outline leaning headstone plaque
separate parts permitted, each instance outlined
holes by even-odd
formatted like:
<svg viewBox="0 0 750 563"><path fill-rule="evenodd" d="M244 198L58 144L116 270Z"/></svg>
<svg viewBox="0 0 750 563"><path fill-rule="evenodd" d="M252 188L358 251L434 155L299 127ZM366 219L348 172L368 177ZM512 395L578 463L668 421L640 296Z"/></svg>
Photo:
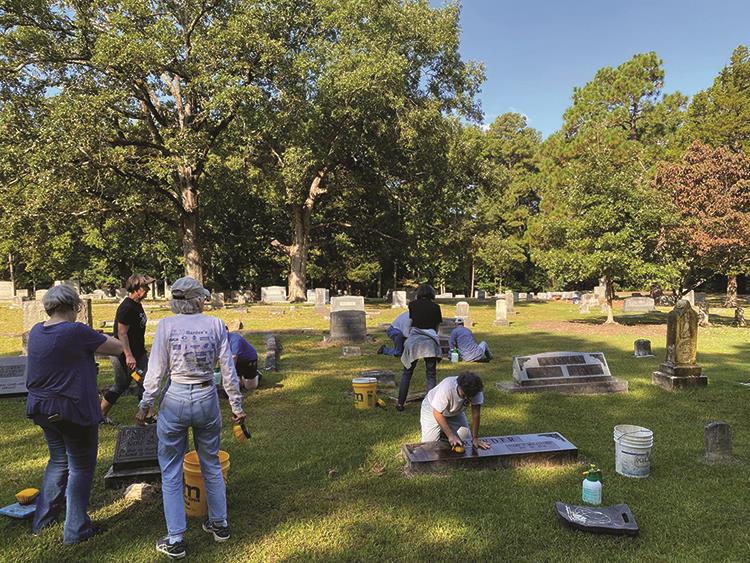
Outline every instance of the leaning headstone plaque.
<svg viewBox="0 0 750 563"><path fill-rule="evenodd" d="M543 465L548 466L565 464L576 461L578 453L577 447L558 432L549 433L486 437L481 438L491 446L488 450L473 449L471 442L464 442L465 453L454 453L449 444L443 441L402 445L402 454L406 464L406 471L412 473L420 473L439 472L452 469L494 469L528 465Z"/></svg>
<svg viewBox="0 0 750 563"><path fill-rule="evenodd" d="M509 392L539 392L550 391L575 394L589 394L619 392L628 392L628 381L613 377L603 353L599 352L569 352L552 352L526 356L516 356L513 360L513 382L499 382L495 385L500 389Z"/></svg>
<svg viewBox="0 0 750 563"><path fill-rule="evenodd" d="M17 356L15 357L0 357L0 396L24 395L27 394L26 381L26 370L27 356Z"/></svg>
<svg viewBox="0 0 750 563"><path fill-rule="evenodd" d="M142 427L138 426L119 427L112 466L105 476L105 488L116 488L124 484L135 482L157 482L161 480L161 472L159 467L157 453L158 441L155 424Z"/></svg>

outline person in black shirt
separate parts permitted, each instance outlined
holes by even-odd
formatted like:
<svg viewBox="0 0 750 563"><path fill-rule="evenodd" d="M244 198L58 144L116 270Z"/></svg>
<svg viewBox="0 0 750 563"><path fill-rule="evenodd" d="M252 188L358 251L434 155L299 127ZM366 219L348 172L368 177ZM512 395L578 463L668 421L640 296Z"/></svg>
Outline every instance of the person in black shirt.
<svg viewBox="0 0 750 563"><path fill-rule="evenodd" d="M422 284L417 290L416 299L409 303L409 313L412 323L412 327L401 358L404 368L400 382L398 399L396 407L397 411L403 411L409 388L412 375L417 363L418 359L422 358L425 362L426 378L426 385L428 393L436 384L436 377L437 363L442 355L437 330L442 320L441 307L435 303L435 291L429 284Z"/></svg>
<svg viewBox="0 0 750 563"><path fill-rule="evenodd" d="M129 387L133 379L130 374L137 368L145 374L148 364L148 358L145 346L145 332L147 320L141 301L145 298L149 290L149 285L154 282L154 278L140 274L134 274L128 278L126 285L128 295L120 304L116 312L113 336L122 342L124 351L119 357L112 357L112 363L114 374L114 382L112 387L105 393L101 403L102 416L106 419L109 411L119 398ZM142 385L138 385L138 392L139 400L143 393Z"/></svg>

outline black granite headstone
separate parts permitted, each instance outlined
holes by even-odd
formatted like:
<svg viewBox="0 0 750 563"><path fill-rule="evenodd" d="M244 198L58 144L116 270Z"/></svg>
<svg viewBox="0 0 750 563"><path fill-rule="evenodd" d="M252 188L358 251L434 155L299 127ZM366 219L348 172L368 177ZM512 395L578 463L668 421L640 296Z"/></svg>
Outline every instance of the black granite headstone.
<svg viewBox="0 0 750 563"><path fill-rule="evenodd" d="M635 536L639 535L639 529L632 513L626 504L620 504L607 507L598 507L570 505L560 502L555 502L555 509L557 516L567 525L578 530L601 534L624 535Z"/></svg>
<svg viewBox="0 0 750 563"><path fill-rule="evenodd" d="M119 427L116 443L113 465L105 476L105 488L114 488L134 482L157 482L161 480L161 472L159 467L157 454L158 442L155 424L142 427L138 426Z"/></svg>
<svg viewBox="0 0 750 563"><path fill-rule="evenodd" d="M407 471L413 473L438 472L450 469L493 469L524 465L559 465L575 461L578 454L577 447L556 431L549 433L486 437L481 438L491 446L486 450L474 450L470 442L465 443L465 452L460 454L453 452L448 443L441 441L402 445L402 454L405 460Z"/></svg>

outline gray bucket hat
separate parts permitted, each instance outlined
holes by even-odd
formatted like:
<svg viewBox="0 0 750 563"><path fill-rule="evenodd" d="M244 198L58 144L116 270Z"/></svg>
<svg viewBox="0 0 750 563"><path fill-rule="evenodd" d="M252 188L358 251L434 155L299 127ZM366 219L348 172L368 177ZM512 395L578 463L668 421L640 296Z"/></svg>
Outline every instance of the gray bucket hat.
<svg viewBox="0 0 750 563"><path fill-rule="evenodd" d="M210 298L210 292L203 287L197 280L189 276L185 276L175 281L171 287L171 291L172 299L183 299L187 300L201 297L206 298Z"/></svg>

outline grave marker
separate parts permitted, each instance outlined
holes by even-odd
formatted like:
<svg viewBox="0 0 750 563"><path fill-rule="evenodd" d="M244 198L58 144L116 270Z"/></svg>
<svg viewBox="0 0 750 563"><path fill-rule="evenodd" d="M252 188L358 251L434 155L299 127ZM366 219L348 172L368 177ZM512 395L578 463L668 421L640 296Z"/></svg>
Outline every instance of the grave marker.
<svg viewBox="0 0 750 563"><path fill-rule="evenodd" d="M698 366L696 361L697 351L698 315L686 300L680 300L669 314L667 322L667 330L666 357L659 370L652 373L652 383L657 384L668 390L672 390L693 387L703 387L707 385L707 377L701 374L702 368Z"/></svg>
<svg viewBox="0 0 750 563"><path fill-rule="evenodd" d="M364 304L364 297L360 296L340 296L331 298L331 312L346 311L360 311L364 312L365 309Z"/></svg>
<svg viewBox="0 0 750 563"><path fill-rule="evenodd" d="M628 381L612 377L606 360L603 353L579 352L552 352L526 356L516 356L513 360L513 381L496 383L497 388L509 392L538 392L551 391L563 393L584 394L628 392Z"/></svg>
<svg viewBox="0 0 750 563"><path fill-rule="evenodd" d="M463 319L465 326L471 326L470 321L470 314L469 310L470 308L468 302L464 301L459 301L456 305L456 310L455 317L458 318Z"/></svg>
<svg viewBox="0 0 750 563"><path fill-rule="evenodd" d="M393 291L392 296L392 308L405 308L408 306L407 299L407 295L406 291Z"/></svg>
<svg viewBox="0 0 750 563"><path fill-rule="evenodd" d="M447 442L440 441L403 445L401 451L406 464L406 470L410 473L421 473L438 472L454 469L493 469L532 465L542 465L547 466L560 465L573 462L577 459L579 449L558 432L549 433L486 437L481 438L491 446L488 450L473 449L470 441L465 443L465 452L460 454L453 452Z"/></svg>
<svg viewBox="0 0 750 563"><path fill-rule="evenodd" d="M324 306L330 302L330 290L325 288L315 288L315 306Z"/></svg>
<svg viewBox="0 0 750 563"><path fill-rule="evenodd" d="M704 427L705 460L709 463L718 463L730 461L734 461L732 446L731 428L727 423L720 421L712 421Z"/></svg>
<svg viewBox="0 0 750 563"><path fill-rule="evenodd" d="M138 426L119 427L118 432L113 463L104 478L105 488L110 489L134 482L161 482L161 473L158 462L157 450L158 442L156 431L156 425L152 424L144 427Z"/></svg>
<svg viewBox="0 0 750 563"><path fill-rule="evenodd" d="M623 312L626 313L647 313L656 311L655 300L650 297L629 297L624 299Z"/></svg>
<svg viewBox="0 0 750 563"><path fill-rule="evenodd" d="M514 307L514 301L515 303L514 293L511 291L507 291L505 294L506 310L508 315L515 314Z"/></svg>
<svg viewBox="0 0 750 563"><path fill-rule="evenodd" d="M366 341L366 316L363 310L337 310L330 313L330 339L335 341L350 342L356 343Z"/></svg>
<svg viewBox="0 0 750 563"><path fill-rule="evenodd" d="M638 358L647 357L654 357L651 349L651 344L650 340L646 339L639 339L634 342L634 356Z"/></svg>
<svg viewBox="0 0 750 563"><path fill-rule="evenodd" d="M27 356L18 356L16 357L0 357L0 396L17 395L27 394L26 381L26 370Z"/></svg>
<svg viewBox="0 0 750 563"><path fill-rule="evenodd" d="M287 291L285 287L281 286L270 286L266 287L261 287L261 303L278 303L287 301Z"/></svg>
<svg viewBox="0 0 750 563"><path fill-rule="evenodd" d="M497 299L496 302L496 318L494 322L494 326L508 326L509 324L507 317L507 301L504 299Z"/></svg>

